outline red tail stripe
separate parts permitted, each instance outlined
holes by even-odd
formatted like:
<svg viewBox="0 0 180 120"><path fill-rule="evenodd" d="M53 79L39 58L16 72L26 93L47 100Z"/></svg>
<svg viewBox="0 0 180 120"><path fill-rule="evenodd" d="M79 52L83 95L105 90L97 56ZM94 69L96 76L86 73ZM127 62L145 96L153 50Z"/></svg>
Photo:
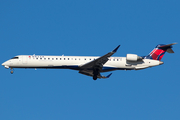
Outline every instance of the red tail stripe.
<svg viewBox="0 0 180 120"><path fill-rule="evenodd" d="M151 53L152 58L155 60L157 60L159 55L162 54L164 51L165 53L165 50L159 49L154 49ZM161 60L163 56L163 55L161 55L160 58Z"/></svg>

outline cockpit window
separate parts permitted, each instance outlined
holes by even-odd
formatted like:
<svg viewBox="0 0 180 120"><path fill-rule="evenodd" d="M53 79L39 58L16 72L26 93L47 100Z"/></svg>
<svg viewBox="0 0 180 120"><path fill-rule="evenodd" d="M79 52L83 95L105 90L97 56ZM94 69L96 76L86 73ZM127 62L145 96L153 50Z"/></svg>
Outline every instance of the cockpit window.
<svg viewBox="0 0 180 120"><path fill-rule="evenodd" d="M10 58L13 59L18 59L20 57L12 57L14 58Z"/></svg>

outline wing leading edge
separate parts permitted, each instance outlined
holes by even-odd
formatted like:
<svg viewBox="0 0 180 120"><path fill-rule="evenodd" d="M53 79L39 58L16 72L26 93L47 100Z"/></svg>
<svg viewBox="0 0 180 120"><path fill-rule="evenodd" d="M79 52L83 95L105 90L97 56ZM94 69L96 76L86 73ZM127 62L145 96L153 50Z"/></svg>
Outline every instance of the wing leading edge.
<svg viewBox="0 0 180 120"><path fill-rule="evenodd" d="M100 72L102 69L104 64L110 59L107 58L111 57L115 52L116 54L116 52L120 46L120 45L118 46L112 51L108 53L103 56L98 58L93 61L87 63L78 67L80 67L80 69L79 73L89 76L92 76L95 81L97 78L108 78L110 77L112 73L107 76L101 76Z"/></svg>

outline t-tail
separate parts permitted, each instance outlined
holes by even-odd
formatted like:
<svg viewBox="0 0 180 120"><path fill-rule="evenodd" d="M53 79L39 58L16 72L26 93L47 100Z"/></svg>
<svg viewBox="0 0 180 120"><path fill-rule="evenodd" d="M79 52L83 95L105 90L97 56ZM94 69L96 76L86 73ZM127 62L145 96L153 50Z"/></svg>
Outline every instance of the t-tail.
<svg viewBox="0 0 180 120"><path fill-rule="evenodd" d="M165 44L160 44L156 46L153 50L153 51L150 52L149 55L145 56L144 60L145 59L149 59L158 60L160 61L164 55L166 53L164 52L173 53L175 52L172 50L172 45L178 44L176 43L171 43L173 44L163 45Z"/></svg>

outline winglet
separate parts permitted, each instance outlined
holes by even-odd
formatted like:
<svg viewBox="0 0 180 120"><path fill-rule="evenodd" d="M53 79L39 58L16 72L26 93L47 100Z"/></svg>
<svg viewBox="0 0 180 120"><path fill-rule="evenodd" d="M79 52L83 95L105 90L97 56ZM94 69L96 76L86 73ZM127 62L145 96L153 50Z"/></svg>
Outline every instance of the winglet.
<svg viewBox="0 0 180 120"><path fill-rule="evenodd" d="M107 76L105 77L108 78L113 74L111 73Z"/></svg>
<svg viewBox="0 0 180 120"><path fill-rule="evenodd" d="M101 76L101 78L109 78L112 74L111 72L109 75L105 76Z"/></svg>
<svg viewBox="0 0 180 120"><path fill-rule="evenodd" d="M118 49L120 46L119 44L112 52L114 52L115 53Z"/></svg>

